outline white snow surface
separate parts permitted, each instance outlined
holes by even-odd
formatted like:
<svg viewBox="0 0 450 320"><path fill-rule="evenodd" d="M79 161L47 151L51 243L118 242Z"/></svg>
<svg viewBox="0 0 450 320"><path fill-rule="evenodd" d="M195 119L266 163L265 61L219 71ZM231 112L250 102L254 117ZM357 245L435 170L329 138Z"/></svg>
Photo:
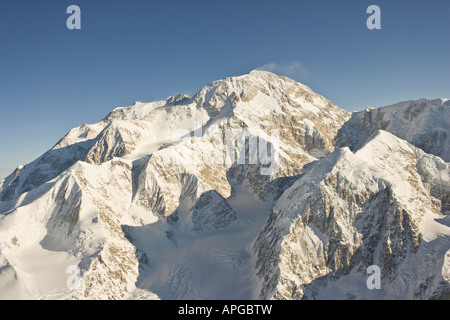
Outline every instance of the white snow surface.
<svg viewBox="0 0 450 320"><path fill-rule="evenodd" d="M336 140L338 146L348 146L353 150L358 149L371 134L377 130L385 130L407 141L429 153L439 156L445 161L450 161L450 100L443 98L437 99L422 99L400 102L392 105L353 113L351 118L342 129L339 133Z"/></svg>
<svg viewBox="0 0 450 320"><path fill-rule="evenodd" d="M0 183L0 299L258 299L269 287L257 273L258 255L254 247L275 236L270 230L280 228L287 232L294 229L289 220L302 210L309 188L300 196L292 192L306 183L311 190L323 183L323 175L330 170L339 171L355 189L377 192L383 183L389 184L406 210L417 213L420 232L426 244L420 247L417 257L429 259L430 275L443 274L431 282L449 279L448 257L444 259L449 226L447 217L420 209L424 204L433 205L429 191L444 196L450 189L447 163L384 131L371 132L365 140L359 140L355 155L346 146L336 151L333 142L350 115L303 84L263 71L253 71L246 75L219 80L207 85L194 96L176 95L165 100L117 108L98 123L84 124L69 131L53 148L31 163L19 167ZM365 275L356 272L343 275L315 297L340 298L345 290L354 292L354 297L367 297L350 288L358 288ZM307 247L328 240L330 235L309 224L305 229ZM269 163L258 162L254 156L263 147L249 142L271 143L275 155ZM342 226L348 240L358 236L349 224ZM392 287L387 295L398 297L411 292ZM267 163L272 170L270 175L260 174ZM427 105L447 105L449 101L442 99ZM78 267L79 278L67 271ZM397 114L393 111L384 115L396 120ZM414 170L404 168L414 158ZM302 245L297 242L291 249L296 253ZM285 270L281 258L275 269ZM336 199L336 205L345 206L345 200ZM404 269L402 276L413 273L413 269ZM418 193L412 181L416 181L422 193ZM416 256L410 255L411 268ZM227 157L226 152L232 150L233 157ZM274 220L274 212L283 212ZM313 271L305 274L313 280ZM70 286L75 278L78 286ZM278 298L267 293L266 298ZM267 260L274 262L275 254Z"/></svg>
<svg viewBox="0 0 450 320"><path fill-rule="evenodd" d="M441 202L434 202L430 196L429 184L431 180L448 192L450 188L450 165L438 157L426 153L403 140L385 131L376 131L362 147L353 154L348 148L343 148L325 157L287 190L277 201L272 210L271 216L258 237L255 247L259 262L259 278L264 289L260 297L264 298L355 299L429 299L439 297L449 290L447 256L450 252L450 229L448 217L440 212ZM382 269L380 290L369 290L366 284L368 276L365 271L370 265L377 265ZM265 262L269 256L276 256L279 261L274 267ZM361 249L364 258L352 260ZM419 170L423 165L427 167L427 172ZM397 227L399 213L401 226Z"/></svg>

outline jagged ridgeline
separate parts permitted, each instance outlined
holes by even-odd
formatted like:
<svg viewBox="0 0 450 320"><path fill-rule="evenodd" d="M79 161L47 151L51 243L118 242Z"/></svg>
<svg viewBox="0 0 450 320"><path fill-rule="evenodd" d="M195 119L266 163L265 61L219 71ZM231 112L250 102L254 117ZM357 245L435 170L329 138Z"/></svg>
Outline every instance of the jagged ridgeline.
<svg viewBox="0 0 450 320"><path fill-rule="evenodd" d="M100 122L74 128L51 149L34 161L18 168L0 184L0 298L81 299L306 299L336 298L426 299L443 297L449 289L450 273L450 212L449 144L448 135L450 102L446 99L409 101L386 107L350 113L338 107L303 84L263 71L253 71L249 74L211 82L192 97L180 94L161 101L116 108ZM377 265L381 271L381 289L371 289L366 286L367 267Z"/></svg>

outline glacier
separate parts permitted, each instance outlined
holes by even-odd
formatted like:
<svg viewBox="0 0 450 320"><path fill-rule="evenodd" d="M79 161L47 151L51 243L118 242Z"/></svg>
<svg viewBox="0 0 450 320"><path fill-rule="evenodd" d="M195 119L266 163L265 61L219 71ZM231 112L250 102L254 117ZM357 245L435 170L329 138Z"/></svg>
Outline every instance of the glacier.
<svg viewBox="0 0 450 320"><path fill-rule="evenodd" d="M248 74L211 82L193 96L179 94L160 101L147 103L136 101L132 106L116 108L98 123L82 125L71 130L48 151L31 163L18 168L0 184L0 299L438 299L449 292L450 274L450 186L448 154L449 103L447 99L421 99L354 113L347 112L301 83L269 72L255 70ZM381 290L371 290L366 287L366 268L377 264L381 271ZM67 285L74 266L79 270L78 286Z"/></svg>

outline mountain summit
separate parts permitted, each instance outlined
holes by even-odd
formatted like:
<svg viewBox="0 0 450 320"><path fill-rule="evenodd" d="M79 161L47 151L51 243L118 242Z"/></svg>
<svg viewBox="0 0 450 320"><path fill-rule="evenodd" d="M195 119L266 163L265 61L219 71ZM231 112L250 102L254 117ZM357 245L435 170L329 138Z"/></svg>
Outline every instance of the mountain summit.
<svg viewBox="0 0 450 320"><path fill-rule="evenodd" d="M449 122L439 112L448 113L448 100L411 102L412 107L402 105L369 111L369 116L346 112L301 83L263 71L253 71L246 75L218 80L207 85L192 97L182 94L151 103L135 102L132 106L116 108L98 123L82 125L71 130L51 149L34 161L15 170L0 186L0 298L77 299L222 299L379 298L438 298L449 290L449 212L450 186L444 134ZM382 291L372 291L366 287L366 267L376 264L381 270ZM394 121L417 122L414 133Z"/></svg>

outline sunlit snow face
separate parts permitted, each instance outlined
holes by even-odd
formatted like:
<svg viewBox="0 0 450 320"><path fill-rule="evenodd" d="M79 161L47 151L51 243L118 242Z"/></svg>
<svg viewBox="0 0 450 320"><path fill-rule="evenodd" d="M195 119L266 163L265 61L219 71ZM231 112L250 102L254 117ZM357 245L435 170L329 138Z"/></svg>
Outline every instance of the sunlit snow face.
<svg viewBox="0 0 450 320"><path fill-rule="evenodd" d="M234 164L244 164L261 165L260 172L261 175L272 175L277 172L279 155L278 151L280 143L278 130L271 130L268 134L258 128L252 131L256 130L256 134L245 128L227 129L223 132L218 131L212 132L210 131L203 133L201 125L200 128L191 132L181 129L174 133L176 135L175 140L181 136L185 143L182 161L183 164L199 164L208 163L220 165L224 165L228 167Z"/></svg>

